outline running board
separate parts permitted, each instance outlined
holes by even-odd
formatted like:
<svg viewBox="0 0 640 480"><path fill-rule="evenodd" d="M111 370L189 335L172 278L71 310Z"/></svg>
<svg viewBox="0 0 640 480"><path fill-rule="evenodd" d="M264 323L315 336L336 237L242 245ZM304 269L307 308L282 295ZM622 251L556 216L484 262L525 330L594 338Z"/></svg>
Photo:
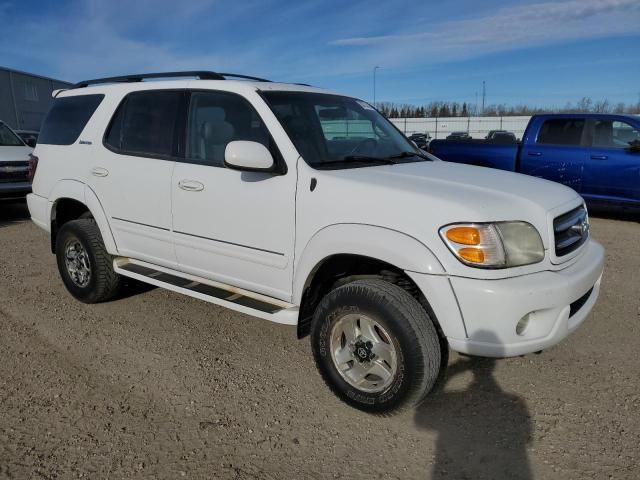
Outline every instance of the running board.
<svg viewBox="0 0 640 480"><path fill-rule="evenodd" d="M294 325L298 324L298 306L270 297L246 290L173 270L141 261L117 256L114 260L114 269L118 274L215 304L240 312L283 324Z"/></svg>

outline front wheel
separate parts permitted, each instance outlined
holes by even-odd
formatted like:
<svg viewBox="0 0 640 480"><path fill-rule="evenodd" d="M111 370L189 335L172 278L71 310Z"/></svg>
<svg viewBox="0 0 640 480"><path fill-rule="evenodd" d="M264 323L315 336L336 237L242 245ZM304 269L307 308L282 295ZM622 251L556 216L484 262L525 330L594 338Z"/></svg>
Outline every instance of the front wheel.
<svg viewBox="0 0 640 480"><path fill-rule="evenodd" d="M358 409L374 413L389 413L402 408L419 404L433 388L441 369L441 350L438 334L432 320L418 301L407 292L398 286L379 279L367 279L351 282L332 291L321 301L314 315L311 338L312 346L317 366L324 380L339 398Z"/></svg>

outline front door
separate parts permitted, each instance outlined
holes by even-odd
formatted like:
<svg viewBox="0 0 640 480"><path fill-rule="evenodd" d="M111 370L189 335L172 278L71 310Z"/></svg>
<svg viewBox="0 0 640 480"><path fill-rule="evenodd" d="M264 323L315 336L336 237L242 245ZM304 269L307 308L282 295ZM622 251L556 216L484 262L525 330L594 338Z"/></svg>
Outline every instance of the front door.
<svg viewBox="0 0 640 480"><path fill-rule="evenodd" d="M521 173L538 177L561 183L572 188L578 192L582 190L582 171L588 149L584 139L586 122L584 118L567 118L566 117L545 119L535 141L523 142L520 158L520 169Z"/></svg>
<svg viewBox="0 0 640 480"><path fill-rule="evenodd" d="M583 195L590 200L598 200L626 202L640 202L640 150L632 149L630 144L634 142L640 142L640 128L620 119L611 118L594 120L591 122L593 145L587 157L584 170Z"/></svg>
<svg viewBox="0 0 640 480"><path fill-rule="evenodd" d="M213 91L192 91L188 111L185 161L176 163L171 183L174 239L179 268L185 272L282 299L290 298L295 234L295 200L296 174L294 165L286 174L242 172L225 168L224 154L227 143L236 140L247 140L262 143L270 150L278 162L283 162L270 134L261 117L247 100L238 94Z"/></svg>

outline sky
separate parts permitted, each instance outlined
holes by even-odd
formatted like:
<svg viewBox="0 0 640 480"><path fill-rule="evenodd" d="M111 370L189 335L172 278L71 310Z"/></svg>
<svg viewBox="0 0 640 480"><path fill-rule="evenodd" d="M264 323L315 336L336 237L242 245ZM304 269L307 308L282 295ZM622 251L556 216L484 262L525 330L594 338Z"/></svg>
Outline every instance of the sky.
<svg viewBox="0 0 640 480"><path fill-rule="evenodd" d="M529 104L544 107L563 106L584 96L616 102L640 103L640 0L518 0L509 2L490 0L423 1L271 0L56 0L0 0L0 65L69 81L123 74L197 69L249 74L281 81L306 83L373 101L373 73L376 66L376 100L420 105L436 100L475 103L481 96L483 80L486 84L486 103Z"/></svg>

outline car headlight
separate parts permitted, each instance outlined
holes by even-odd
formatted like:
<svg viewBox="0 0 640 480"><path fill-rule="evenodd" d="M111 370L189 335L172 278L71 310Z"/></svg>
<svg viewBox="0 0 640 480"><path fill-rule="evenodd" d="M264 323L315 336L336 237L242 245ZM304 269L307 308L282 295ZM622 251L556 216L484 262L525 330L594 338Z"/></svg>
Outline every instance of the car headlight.
<svg viewBox="0 0 640 480"><path fill-rule="evenodd" d="M452 252L462 263L470 266L482 268L505 268L532 264L542 261L544 257L544 247L540 236L535 227L526 222L516 221L512 222L478 223L453 224L442 227L439 232L441 237Z"/></svg>

